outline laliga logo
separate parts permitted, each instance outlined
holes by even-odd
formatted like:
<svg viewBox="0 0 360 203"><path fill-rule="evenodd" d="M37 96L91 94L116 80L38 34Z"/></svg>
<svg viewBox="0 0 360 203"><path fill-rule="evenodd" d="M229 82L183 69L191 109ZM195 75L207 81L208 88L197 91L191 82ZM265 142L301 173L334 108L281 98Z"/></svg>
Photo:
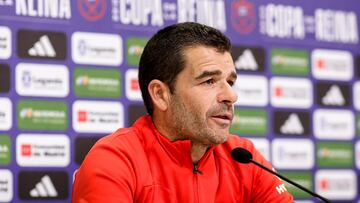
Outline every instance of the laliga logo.
<svg viewBox="0 0 360 203"><path fill-rule="evenodd" d="M106 10L107 5L107 1L105 0L78 0L77 3L78 9L82 17L83 16L86 20L91 21L97 21L104 17Z"/></svg>
<svg viewBox="0 0 360 203"><path fill-rule="evenodd" d="M253 31L256 25L256 20L254 8L254 4L251 3L246 0L236 0L232 2L231 7L232 7L231 14L231 21L233 26L235 30L241 34L248 34Z"/></svg>

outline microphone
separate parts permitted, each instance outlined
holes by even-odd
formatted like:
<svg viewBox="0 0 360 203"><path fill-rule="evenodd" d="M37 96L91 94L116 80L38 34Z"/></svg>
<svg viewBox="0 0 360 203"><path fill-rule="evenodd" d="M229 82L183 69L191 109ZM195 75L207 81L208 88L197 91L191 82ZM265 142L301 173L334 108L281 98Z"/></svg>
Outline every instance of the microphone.
<svg viewBox="0 0 360 203"><path fill-rule="evenodd" d="M256 165L274 175L291 184L308 193L313 196L318 198L324 201L324 202L331 203L331 201L322 196L318 194L313 192L297 183L281 175L257 162L252 159L252 154L247 150L243 148L239 147L233 149L231 153L232 158L236 161L245 164L252 163Z"/></svg>

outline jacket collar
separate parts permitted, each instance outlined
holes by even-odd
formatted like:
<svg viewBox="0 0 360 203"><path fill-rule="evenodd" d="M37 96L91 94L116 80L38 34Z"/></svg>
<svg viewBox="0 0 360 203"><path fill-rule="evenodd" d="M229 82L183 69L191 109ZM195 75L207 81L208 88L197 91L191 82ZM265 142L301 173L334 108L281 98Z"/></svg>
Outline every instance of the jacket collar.
<svg viewBox="0 0 360 203"><path fill-rule="evenodd" d="M146 146L150 147L154 144L159 144L164 151L169 157L171 159L175 162L183 166L188 166L192 168L193 164L191 158L190 150L191 150L191 140L183 140L171 141L164 136L159 133L154 124L151 116L147 115L141 117L137 120L133 126L134 127L138 128L140 132L143 132L143 138L139 138L147 142ZM209 156L215 147L211 147L200 160L199 163L204 162Z"/></svg>

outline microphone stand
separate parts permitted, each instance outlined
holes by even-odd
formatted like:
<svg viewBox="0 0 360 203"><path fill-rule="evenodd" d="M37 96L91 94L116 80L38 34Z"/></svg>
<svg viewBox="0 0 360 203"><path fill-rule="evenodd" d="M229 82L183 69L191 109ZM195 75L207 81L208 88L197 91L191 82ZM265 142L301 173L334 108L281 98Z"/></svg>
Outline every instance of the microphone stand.
<svg viewBox="0 0 360 203"><path fill-rule="evenodd" d="M279 177L289 183L296 186L306 192L322 200L327 203L331 203L331 201L322 196L315 193L311 191L297 183L277 173L276 173L268 168L260 164L252 159L249 160L249 161L260 167L265 170L278 177Z"/></svg>

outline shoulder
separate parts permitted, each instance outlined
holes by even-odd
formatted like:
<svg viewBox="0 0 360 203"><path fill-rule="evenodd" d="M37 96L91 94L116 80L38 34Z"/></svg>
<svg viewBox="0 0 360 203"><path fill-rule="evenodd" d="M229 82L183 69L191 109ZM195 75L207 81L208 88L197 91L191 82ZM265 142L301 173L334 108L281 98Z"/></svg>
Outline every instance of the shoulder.
<svg viewBox="0 0 360 203"><path fill-rule="evenodd" d="M97 149L102 148L106 148L111 149L116 151L129 152L134 152L138 153L141 148L145 148L152 144L154 140L153 131L151 127L152 122L151 118L147 116L143 116L138 119L133 125L132 127L126 128L120 128L116 131L111 134L106 136L102 138L95 144L90 152Z"/></svg>
<svg viewBox="0 0 360 203"><path fill-rule="evenodd" d="M77 172L73 187L73 201L82 198L95 201L95 199L99 200L107 196L114 198L116 197L112 194L118 194L118 197L124 199L131 199L130 193L121 193L121 191L131 191L132 194L136 190L136 186L141 170L139 159L143 159L145 153L142 153L141 144L137 135L138 133L136 129L132 128L123 128L98 140L89 152Z"/></svg>
<svg viewBox="0 0 360 203"><path fill-rule="evenodd" d="M113 133L99 139L90 150L86 156L80 168L111 168L117 164L124 163L131 161L136 154L139 155L141 151L141 143L138 138L137 134L138 134L137 130L132 128L123 128L119 129Z"/></svg>
<svg viewBox="0 0 360 203"><path fill-rule="evenodd" d="M92 150L99 148L106 147L117 149L119 150L128 148L131 149L131 146L138 145L140 141L139 140L139 136L137 136L141 133L135 128L131 127L132 128L121 128L116 131L115 132L104 137L98 140L94 146L93 146Z"/></svg>
<svg viewBox="0 0 360 203"><path fill-rule="evenodd" d="M257 151L256 150L253 143L248 139L234 135L229 135L228 140L224 143L218 146L219 149L230 152L234 149L238 147L244 148L245 149L251 152Z"/></svg>

